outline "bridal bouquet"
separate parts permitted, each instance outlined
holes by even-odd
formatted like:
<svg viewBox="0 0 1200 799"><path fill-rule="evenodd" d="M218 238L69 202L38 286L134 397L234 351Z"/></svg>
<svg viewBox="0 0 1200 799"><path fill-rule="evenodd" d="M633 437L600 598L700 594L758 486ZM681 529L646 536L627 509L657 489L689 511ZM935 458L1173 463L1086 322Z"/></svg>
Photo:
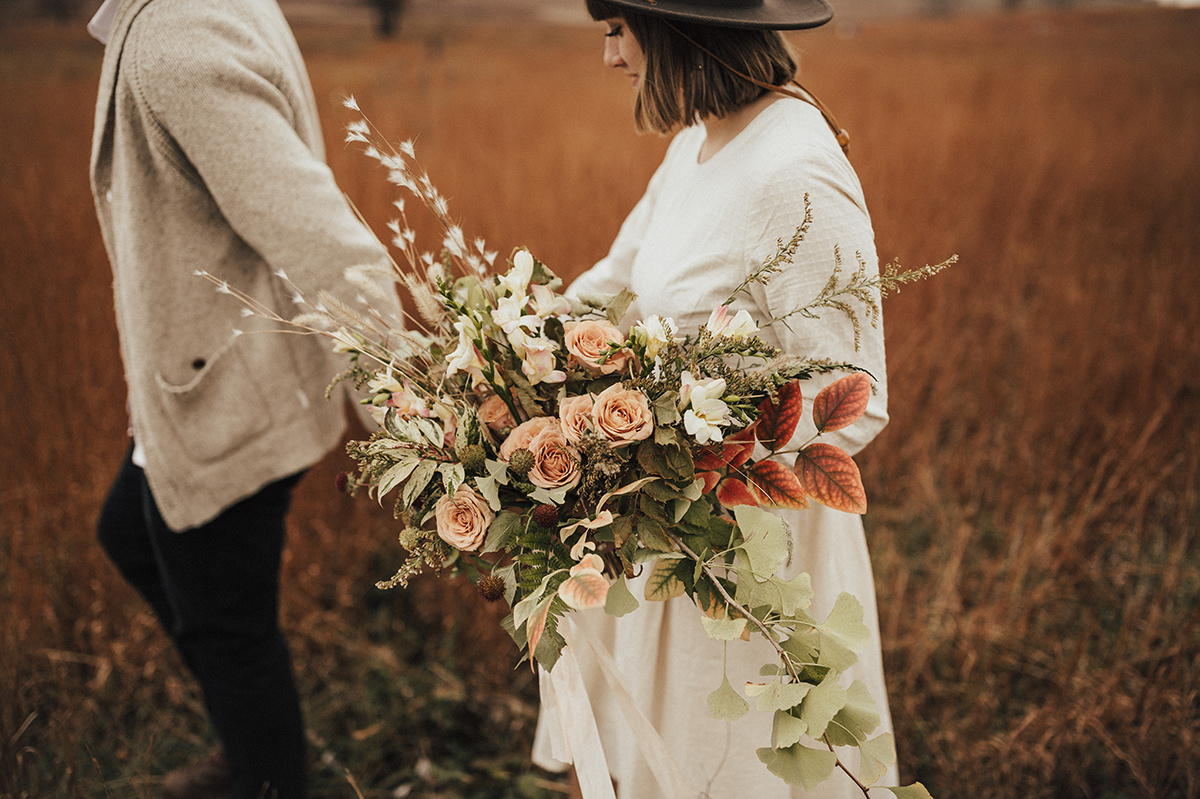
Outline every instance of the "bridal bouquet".
<svg viewBox="0 0 1200 799"><path fill-rule="evenodd" d="M872 377L849 364L790 357L760 339L759 329L782 319L759 320L729 307L752 283L768 281L791 257L811 223L811 217L694 332L680 331L671 319L652 316L621 327L633 294L569 297L553 272L526 249L516 249L501 268L480 239L468 243L430 179L417 168L411 145L383 146L365 119L350 125L348 136L388 170L390 180L420 200L443 225L444 239L438 254L419 253L401 201L391 229L406 266L354 268L346 277L360 292L357 308L324 293L310 298L295 286L304 313L283 322L330 336L351 361L345 377L363 389L379 429L348 448L358 469L340 476L341 488L393 504L406 559L381 587L402 586L423 570L467 576L484 599L510 605L505 627L530 661L552 670L565 645L558 622L574 610L599 607L619 617L639 606L626 581L648 571L647 602L689 596L710 638L731 642L761 634L772 646L776 657L763 667L763 683L745 686L757 710L774 714L774 731L759 756L782 780L810 788L841 767L834 746L857 746L862 754L861 773L851 776L864 791L896 758L890 735L870 737L880 720L865 686L837 681L868 639L861 604L844 593L824 620L807 615L812 590L807 573L786 580L776 576L789 557L790 534L773 508L801 509L816 501L846 512L864 513L866 497L855 461L819 436L851 424L865 411ZM856 330L861 322L845 299L859 299L874 324L881 292L948 265L901 273L894 265L869 276L862 262L844 283L840 261L821 295L792 313L812 316L822 308L850 314ZM807 378L836 370L846 375L817 393L811 406L817 440L794 440ZM726 678L706 699L714 717L734 720L751 709ZM399 282L413 310L403 321L386 312ZM901 797L928 796L920 785L891 790Z"/></svg>

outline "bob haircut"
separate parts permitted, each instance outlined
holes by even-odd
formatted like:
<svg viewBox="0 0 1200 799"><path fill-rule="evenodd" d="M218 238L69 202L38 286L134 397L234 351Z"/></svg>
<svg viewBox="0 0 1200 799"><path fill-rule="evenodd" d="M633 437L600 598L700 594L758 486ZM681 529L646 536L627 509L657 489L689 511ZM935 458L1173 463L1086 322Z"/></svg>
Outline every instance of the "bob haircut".
<svg viewBox="0 0 1200 799"><path fill-rule="evenodd" d="M597 0L586 0L588 12L594 20L622 19L646 56L646 71L635 101L635 126L639 132L649 130L665 134L710 116L722 118L739 110L765 94L767 90L735 74L726 65L769 86L781 86L794 79L798 64L793 51L778 31L730 28L674 21Z"/></svg>

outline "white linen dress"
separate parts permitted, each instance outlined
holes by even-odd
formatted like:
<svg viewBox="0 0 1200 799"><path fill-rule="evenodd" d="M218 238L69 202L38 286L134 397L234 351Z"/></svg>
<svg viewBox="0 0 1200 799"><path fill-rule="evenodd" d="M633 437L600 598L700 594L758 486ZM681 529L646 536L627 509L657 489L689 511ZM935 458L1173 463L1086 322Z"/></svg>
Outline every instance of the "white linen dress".
<svg viewBox="0 0 1200 799"><path fill-rule="evenodd" d="M741 296L731 310L746 308L757 321L782 315L815 297L829 279L838 246L847 276L857 266L856 253L877 270L872 229L859 182L819 112L804 101L783 97L764 108L733 140L702 164L697 159L706 134L702 124L678 132L643 196L624 223L608 255L571 285L571 293L616 292L628 285L638 296L626 319L627 325L653 314L674 318L678 331L693 332L742 280L791 237L804 218L804 196L808 194L814 220L793 261L766 286L754 285L751 297ZM836 773L812 794L785 784L760 762L754 750L770 744L771 714L753 710L731 724L711 718L704 698L720 685L725 662L731 684L740 692L745 681L760 681L759 668L773 661L773 653L760 636L725 646L706 637L694 605L686 596L663 603L643 600L644 574L630 586L642 607L619 620L596 609L572 614L576 642L586 635L608 650L635 704L659 733L696 797L772 799L863 796L844 774ZM782 512L794 536L794 557L783 573L809 572L816 594L810 613L823 619L840 591L850 592L863 603L872 640L842 682L864 681L884 719L875 734L891 731L881 654L872 572L860 517L814 504L811 510ZM861 348L855 352L852 325L839 312L827 311L818 321L796 317L765 330L762 338L793 354L851 362L868 370L878 382L866 415L852 426L821 438L856 454L887 424L883 330L863 322ZM656 799L664 795L589 646L576 644L575 652L619 799ZM543 679L543 704L534 751L534 763L554 771L563 770L564 739L558 713L573 712L546 700L547 680ZM811 401L821 386L841 376L834 374L804 384L805 412L795 440L804 442L812 435ZM838 752L857 773L857 752ZM894 768L879 783L896 785Z"/></svg>

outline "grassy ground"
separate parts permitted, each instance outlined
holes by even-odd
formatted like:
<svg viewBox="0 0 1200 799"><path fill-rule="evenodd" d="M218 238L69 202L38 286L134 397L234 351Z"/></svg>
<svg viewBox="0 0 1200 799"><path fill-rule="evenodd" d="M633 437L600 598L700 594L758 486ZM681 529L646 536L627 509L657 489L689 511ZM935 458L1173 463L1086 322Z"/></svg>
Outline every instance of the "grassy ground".
<svg viewBox="0 0 1200 799"><path fill-rule="evenodd" d="M852 39L824 30L798 37L806 79L852 132L852 158L868 192L881 255L915 266L959 253L956 269L893 297L886 308L892 425L860 458L873 508L868 518L903 777L921 779L940 797L1191 797L1200 795L1200 344L1194 330L1200 322L1200 12L1149 9L1095 14L1030 15L863 26ZM100 48L70 28L12 27L0 31L0 259L5 288L0 310L0 797L155 797L158 775L200 753L210 740L196 690L139 600L119 580L92 540L93 519L126 442L121 374L109 294L109 273L87 190L87 158ZM413 27L398 41L378 42L357 31L299 30L325 120L333 170L354 201L381 230L392 195L364 159L340 146L340 96L352 92L379 127L398 138L416 136L419 155L469 230L503 252L522 242L567 277L599 258L660 157L666 141L632 134L626 83L600 68L598 32L536 27ZM316 751L314 796L553 797L562 787L527 764L537 689L490 611L459 586L426 580L407 592L376 592L399 558L387 515L333 492L332 475L347 464L335 453L311 473L298 493L285 569L285 613Z"/></svg>

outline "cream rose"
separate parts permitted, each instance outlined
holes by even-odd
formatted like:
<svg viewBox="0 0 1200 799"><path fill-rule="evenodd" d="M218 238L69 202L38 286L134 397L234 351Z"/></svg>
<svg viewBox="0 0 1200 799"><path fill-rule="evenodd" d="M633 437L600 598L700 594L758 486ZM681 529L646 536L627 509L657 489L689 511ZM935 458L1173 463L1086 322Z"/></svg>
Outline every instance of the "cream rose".
<svg viewBox="0 0 1200 799"><path fill-rule="evenodd" d="M492 394L479 407L477 412L479 421L490 429L493 433L500 434L514 427L515 424L507 405L500 396Z"/></svg>
<svg viewBox="0 0 1200 799"><path fill-rule="evenodd" d="M606 321L598 320L584 320L571 327L564 336L564 342L568 350L579 364L593 374L612 374L624 370L628 359L628 352L624 350L614 353L602 364L597 362L609 349L612 344L624 345L627 339L616 326Z"/></svg>
<svg viewBox="0 0 1200 799"><path fill-rule="evenodd" d="M528 480L535 485L547 489L553 489L563 487L574 487L580 480L580 460L578 452L570 446L558 424L548 426L531 441L528 447L534 458L534 464L528 474Z"/></svg>
<svg viewBox="0 0 1200 799"><path fill-rule="evenodd" d="M506 461L510 460L513 452L523 448L528 449L531 442L537 435L549 426L558 424L558 420L553 417L537 417L516 426L502 444L499 449L500 459Z"/></svg>
<svg viewBox="0 0 1200 799"><path fill-rule="evenodd" d="M594 403L594 399L590 394L565 398L560 404L559 415L563 434L569 443L574 444L578 443L584 433L592 429L592 410Z"/></svg>
<svg viewBox="0 0 1200 799"><path fill-rule="evenodd" d="M475 551L483 543L488 529L495 517L486 500L466 484L461 484L453 496L443 495L436 504L435 511L437 532L439 537L455 548L466 551Z"/></svg>
<svg viewBox="0 0 1200 799"><path fill-rule="evenodd" d="M618 382L602 392L597 397L592 410L592 418L595 429L607 438L613 447L622 447L644 439L650 436L654 428L653 416L646 396L640 392L626 389Z"/></svg>

